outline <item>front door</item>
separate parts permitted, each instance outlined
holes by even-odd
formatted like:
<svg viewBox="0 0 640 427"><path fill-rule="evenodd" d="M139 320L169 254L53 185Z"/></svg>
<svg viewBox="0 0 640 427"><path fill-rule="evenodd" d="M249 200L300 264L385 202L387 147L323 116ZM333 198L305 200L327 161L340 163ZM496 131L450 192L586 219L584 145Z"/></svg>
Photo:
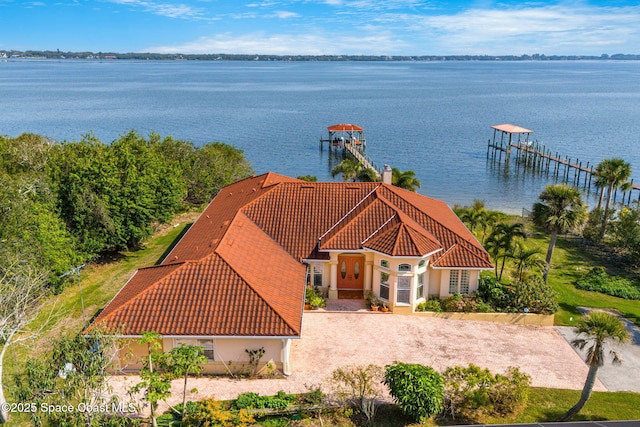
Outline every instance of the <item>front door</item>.
<svg viewBox="0 0 640 427"><path fill-rule="evenodd" d="M338 255L338 272L337 285L338 289L347 290L347 289L362 290L364 283L364 263L365 257L361 255Z"/></svg>

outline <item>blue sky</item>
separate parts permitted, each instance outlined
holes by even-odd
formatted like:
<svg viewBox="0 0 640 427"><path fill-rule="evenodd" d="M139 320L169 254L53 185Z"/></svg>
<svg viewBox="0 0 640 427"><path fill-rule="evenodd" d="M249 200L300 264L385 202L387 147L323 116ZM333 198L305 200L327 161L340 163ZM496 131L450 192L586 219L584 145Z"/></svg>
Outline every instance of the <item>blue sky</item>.
<svg viewBox="0 0 640 427"><path fill-rule="evenodd" d="M299 54L446 55L464 54L515 55L539 53L548 55L557 54L593 55L623 53L640 54L640 7L637 1L512 1L471 0L455 1L390 0L49 0L32 1L17 0L0 0L0 49L35 50L189 53Z"/></svg>

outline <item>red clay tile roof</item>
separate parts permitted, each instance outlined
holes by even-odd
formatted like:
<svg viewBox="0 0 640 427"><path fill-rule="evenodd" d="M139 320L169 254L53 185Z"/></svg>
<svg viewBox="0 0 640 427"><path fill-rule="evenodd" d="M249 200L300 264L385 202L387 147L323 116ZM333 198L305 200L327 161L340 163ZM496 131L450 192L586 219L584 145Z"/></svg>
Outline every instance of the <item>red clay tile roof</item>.
<svg viewBox="0 0 640 427"><path fill-rule="evenodd" d="M373 250L395 256L422 257L430 253L433 267L486 269L492 267L488 254L444 202L381 183L310 183L271 173L243 180L223 188L160 265L139 270L96 319L93 325L103 322L127 335L135 335L152 330L165 335L239 336L300 336L306 269L300 262L304 259L327 259L327 250Z"/></svg>

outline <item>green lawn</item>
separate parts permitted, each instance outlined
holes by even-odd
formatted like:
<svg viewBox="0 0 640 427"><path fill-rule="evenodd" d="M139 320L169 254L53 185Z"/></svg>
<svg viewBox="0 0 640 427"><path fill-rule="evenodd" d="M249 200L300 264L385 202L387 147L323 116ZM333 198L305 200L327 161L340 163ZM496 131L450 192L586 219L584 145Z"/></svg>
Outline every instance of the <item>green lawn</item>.
<svg viewBox="0 0 640 427"><path fill-rule="evenodd" d="M556 421L572 406L579 400L580 391L543 388L532 388L527 406L520 414L503 418L491 417L486 417L478 421L484 424L531 423ZM620 392L594 392L585 406L572 421L621 420L631 420L640 419L640 393ZM409 426L416 427L420 425L403 416L398 407L389 405L379 408L375 426L396 427ZM461 424L467 424L469 420L432 420L421 425L432 427L455 424L456 421Z"/></svg>
<svg viewBox="0 0 640 427"><path fill-rule="evenodd" d="M579 238L567 236L559 236L553 255L552 266L549 276L549 282L557 293L560 309L555 316L555 324L560 325L574 326L580 314L576 307L582 306L598 308L615 309L640 326L640 301L628 300L595 292L585 291L575 288L574 284L576 280L584 275L594 266L603 266L615 274L622 274L618 265L608 265L608 261L602 257L593 254L584 246ZM527 247L538 248L545 254L548 246L549 234L532 229L530 236L526 242Z"/></svg>

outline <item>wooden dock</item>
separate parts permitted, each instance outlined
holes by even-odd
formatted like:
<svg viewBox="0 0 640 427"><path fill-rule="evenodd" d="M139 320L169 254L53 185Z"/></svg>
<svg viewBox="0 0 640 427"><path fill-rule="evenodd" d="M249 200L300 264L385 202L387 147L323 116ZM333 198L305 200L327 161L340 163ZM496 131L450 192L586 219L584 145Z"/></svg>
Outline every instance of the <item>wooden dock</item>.
<svg viewBox="0 0 640 427"><path fill-rule="evenodd" d="M365 154L366 142L364 135L364 130L359 126L352 124L338 124L328 127L328 138L320 137L320 149L322 150L323 144L327 143L329 150L342 150L344 154L347 154L357 161L361 163L364 168L372 169L378 179L382 179L382 169L377 167L373 161Z"/></svg>
<svg viewBox="0 0 640 427"><path fill-rule="evenodd" d="M595 178L594 164L588 161L583 163L579 158L573 159L553 152L544 145L537 142L528 141L529 136L533 131L511 125L498 125L494 127L494 138L488 140L487 151L487 158L501 163L504 154L505 164L508 164L515 151L515 159L517 163L531 170L541 172L567 183L590 190L595 187ZM630 205L634 200L640 202L640 185L636 184L631 180L628 191L621 191L621 204ZM612 197L612 201L617 201L619 189L616 189ZM501 138L496 139L497 131L501 132ZM635 190L638 194L637 199L632 195ZM523 141L520 134L527 134ZM508 135L508 141L505 141L505 135ZM517 141L512 137L517 134Z"/></svg>

